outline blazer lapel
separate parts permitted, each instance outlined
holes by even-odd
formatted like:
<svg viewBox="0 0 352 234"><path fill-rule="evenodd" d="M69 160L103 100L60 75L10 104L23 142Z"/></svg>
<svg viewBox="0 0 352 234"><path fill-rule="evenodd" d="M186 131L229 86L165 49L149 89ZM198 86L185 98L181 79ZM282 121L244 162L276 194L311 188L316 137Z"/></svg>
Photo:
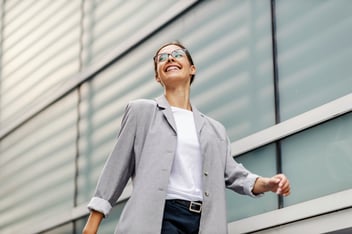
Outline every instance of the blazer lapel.
<svg viewBox="0 0 352 234"><path fill-rule="evenodd" d="M200 113L197 108L192 105L192 109L194 117L195 125L198 136L199 138L200 136L200 134L205 122L204 118L205 118L204 114Z"/></svg>
<svg viewBox="0 0 352 234"><path fill-rule="evenodd" d="M160 96L159 96L156 100L158 106L161 110L169 124L175 132L176 134L177 132L177 130L174 118L169 104L167 100L164 95ZM198 111L198 109L192 105L192 110L194 117L195 125L198 137L200 136L201 129L203 128L205 122L204 118L204 114Z"/></svg>
<svg viewBox="0 0 352 234"><path fill-rule="evenodd" d="M168 123L174 131L176 134L177 132L177 130L175 121L169 104L167 100L164 95L157 97L156 100L157 104L159 108L162 112L164 116Z"/></svg>

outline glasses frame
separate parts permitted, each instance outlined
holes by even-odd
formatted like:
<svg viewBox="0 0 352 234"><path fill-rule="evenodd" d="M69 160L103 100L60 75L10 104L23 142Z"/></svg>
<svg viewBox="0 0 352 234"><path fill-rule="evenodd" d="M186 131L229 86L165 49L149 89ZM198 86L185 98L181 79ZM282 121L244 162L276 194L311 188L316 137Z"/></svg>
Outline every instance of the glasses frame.
<svg viewBox="0 0 352 234"><path fill-rule="evenodd" d="M174 58L177 59L181 59L176 57L178 55L180 54L174 54L178 52L178 51L182 51L181 55L183 56L181 58L185 57L186 55L187 57L186 51L188 50L181 48L173 50L171 53L162 53L158 54L153 58L156 63L161 63L167 61L170 55ZM160 60L161 55L162 56L165 56L166 54L165 60Z"/></svg>

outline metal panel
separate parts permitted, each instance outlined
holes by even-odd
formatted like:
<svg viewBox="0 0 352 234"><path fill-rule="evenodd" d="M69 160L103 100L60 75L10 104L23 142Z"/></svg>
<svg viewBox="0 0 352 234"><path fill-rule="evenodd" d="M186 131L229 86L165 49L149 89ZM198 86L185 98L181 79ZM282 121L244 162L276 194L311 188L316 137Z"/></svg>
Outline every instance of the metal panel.
<svg viewBox="0 0 352 234"><path fill-rule="evenodd" d="M3 26L4 8L4 1L2 0L0 0L0 68L2 67L3 48L2 43L3 45ZM1 93L2 87L2 69L0 69L0 120L2 119L2 108L1 110L2 97ZM0 122L0 129L2 129L1 120ZM0 143L1 145L1 141L0 139Z"/></svg>
<svg viewBox="0 0 352 234"><path fill-rule="evenodd" d="M281 123L243 138L237 141L233 142L231 146L233 154L236 156L273 142L294 134L339 116L343 115L352 111L352 94L347 95L330 102L287 120L282 122Z"/></svg>
<svg viewBox="0 0 352 234"><path fill-rule="evenodd" d="M79 68L79 41L80 30L79 26L80 22L80 1L54 1L46 0L44 1L20 1L10 7L6 7L9 1L5 1L5 9L7 9L4 15L2 68L1 87L1 107L2 113L0 121L3 125L7 125L11 123L20 116L31 110L39 102L51 95L53 91L65 83L74 74L78 72Z"/></svg>
<svg viewBox="0 0 352 234"><path fill-rule="evenodd" d="M55 215L68 209L71 210L73 205L74 191L74 165L76 150L76 145L77 97L75 92L68 96L30 121L25 125L11 134L1 141L0 174L0 227L1 233L23 233L23 230L16 232L17 228L28 229L29 226L34 227L42 222L48 217Z"/></svg>
<svg viewBox="0 0 352 234"><path fill-rule="evenodd" d="M75 233L74 228L75 227L71 221L70 223L63 225L59 227L55 227L55 228L48 231L45 231L41 233L43 234L64 234Z"/></svg>
<svg viewBox="0 0 352 234"><path fill-rule="evenodd" d="M83 59L85 66L94 63L103 56L118 45L128 45L127 39L128 41L132 35L139 34L140 38L144 36L142 32L143 29L150 30L155 30L149 25L157 19L158 19L160 25L164 21L159 17L164 16L172 9L173 14L178 12L185 5L189 5L193 2L181 3L173 0L155 1L142 0L138 1L103 1L95 0L93 1L86 1L84 9L84 36L83 40L84 44Z"/></svg>
<svg viewBox="0 0 352 234"><path fill-rule="evenodd" d="M352 208L352 203L351 199L352 193L352 189L319 198L281 209L269 212L265 214L255 216L234 222L229 224L229 233L291 233L321 233L351 227ZM265 231L257 231L265 229Z"/></svg>

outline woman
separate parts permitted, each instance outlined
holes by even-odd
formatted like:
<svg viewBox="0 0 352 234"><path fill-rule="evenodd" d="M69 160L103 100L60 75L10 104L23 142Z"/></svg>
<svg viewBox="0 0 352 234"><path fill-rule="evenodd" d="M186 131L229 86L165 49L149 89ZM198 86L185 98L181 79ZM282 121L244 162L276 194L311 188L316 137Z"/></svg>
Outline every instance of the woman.
<svg viewBox="0 0 352 234"><path fill-rule="evenodd" d="M96 233L102 218L106 217L121 194L128 180L132 178L133 190L121 216L115 233L132 233L136 234L145 233L165 233L169 234L178 233L227 233L225 187L239 193L255 197L265 192L270 191L286 196L291 192L289 182L283 174L276 175L271 178L260 177L250 172L232 158L230 150L230 143L223 125L199 112L190 102L190 87L196 73L196 68L189 52L184 46L176 42L164 45L157 51L154 58L155 78L162 86L165 94L155 100L136 100L129 103L126 108L118 138L99 179L95 194L88 206L91 212L83 232L88 233Z"/></svg>

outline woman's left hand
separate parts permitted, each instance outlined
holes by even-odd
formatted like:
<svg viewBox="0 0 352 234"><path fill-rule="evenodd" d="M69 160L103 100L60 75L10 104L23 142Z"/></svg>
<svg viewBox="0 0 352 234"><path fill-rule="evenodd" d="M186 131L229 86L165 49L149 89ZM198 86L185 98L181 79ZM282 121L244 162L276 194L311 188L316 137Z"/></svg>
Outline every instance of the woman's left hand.
<svg viewBox="0 0 352 234"><path fill-rule="evenodd" d="M289 181L285 175L283 174L278 174L272 177L267 181L267 185L270 190L271 191L278 194L279 195L288 196L290 193L290 185Z"/></svg>

